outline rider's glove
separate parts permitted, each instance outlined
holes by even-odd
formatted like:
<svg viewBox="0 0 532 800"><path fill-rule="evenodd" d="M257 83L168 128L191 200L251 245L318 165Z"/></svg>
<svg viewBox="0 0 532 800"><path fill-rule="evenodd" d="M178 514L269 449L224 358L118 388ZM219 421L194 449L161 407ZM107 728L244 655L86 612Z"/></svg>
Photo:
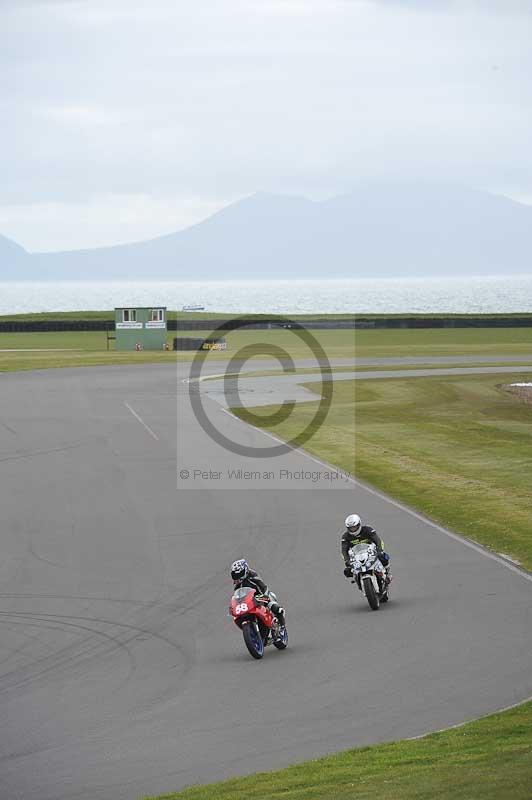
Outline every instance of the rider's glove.
<svg viewBox="0 0 532 800"><path fill-rule="evenodd" d="M347 577L353 577L353 571L351 567L347 565L346 566L344 569L344 576Z"/></svg>
<svg viewBox="0 0 532 800"><path fill-rule="evenodd" d="M387 567L389 563L390 559L389 555L384 551L382 551L379 555L379 559L385 568L386 567Z"/></svg>

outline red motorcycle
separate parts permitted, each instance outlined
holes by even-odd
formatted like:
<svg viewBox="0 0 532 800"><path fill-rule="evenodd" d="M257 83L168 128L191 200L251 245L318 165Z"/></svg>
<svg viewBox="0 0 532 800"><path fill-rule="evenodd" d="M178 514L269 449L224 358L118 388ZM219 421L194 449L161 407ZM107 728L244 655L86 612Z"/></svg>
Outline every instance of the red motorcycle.
<svg viewBox="0 0 532 800"><path fill-rule="evenodd" d="M279 650L283 650L287 647L288 639L286 627L280 625L278 620L271 611L267 604L270 598L264 597L258 594L255 588L243 587L236 590L231 599L230 613L236 625L242 630L244 641L249 652L253 658L259 659L263 657L265 647L272 644ZM272 594L271 599L276 599Z"/></svg>

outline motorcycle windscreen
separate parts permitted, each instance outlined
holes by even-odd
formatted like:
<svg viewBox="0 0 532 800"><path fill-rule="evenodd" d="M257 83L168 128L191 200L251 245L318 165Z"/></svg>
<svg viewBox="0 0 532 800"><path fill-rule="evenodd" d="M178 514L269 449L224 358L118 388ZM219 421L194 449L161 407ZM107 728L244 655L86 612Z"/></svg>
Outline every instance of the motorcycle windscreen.
<svg viewBox="0 0 532 800"><path fill-rule="evenodd" d="M363 553L367 553L369 549L370 545L367 543L360 543L356 544L352 551L355 556L357 556Z"/></svg>
<svg viewBox="0 0 532 800"><path fill-rule="evenodd" d="M254 590L249 587L242 587L234 591L233 597L234 599L239 601L243 600L248 596L250 592L254 592L252 591Z"/></svg>

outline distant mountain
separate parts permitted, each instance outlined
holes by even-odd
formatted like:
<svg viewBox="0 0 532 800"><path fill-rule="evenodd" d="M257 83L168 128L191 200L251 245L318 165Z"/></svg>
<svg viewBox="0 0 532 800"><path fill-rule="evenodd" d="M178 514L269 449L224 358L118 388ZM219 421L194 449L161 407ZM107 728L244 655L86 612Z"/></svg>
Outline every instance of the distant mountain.
<svg viewBox="0 0 532 800"><path fill-rule="evenodd" d="M168 279L392 277L532 272L532 208L490 193L449 185L394 184L365 184L349 194L321 202L295 197L259 193L226 207L204 221L182 231L148 241L96 249L30 255L8 240L0 238L0 278L39 279L122 279L155 278Z"/></svg>
<svg viewBox="0 0 532 800"><path fill-rule="evenodd" d="M22 279L26 272L30 270L31 257L24 249L12 240L0 235L0 280L11 280Z"/></svg>

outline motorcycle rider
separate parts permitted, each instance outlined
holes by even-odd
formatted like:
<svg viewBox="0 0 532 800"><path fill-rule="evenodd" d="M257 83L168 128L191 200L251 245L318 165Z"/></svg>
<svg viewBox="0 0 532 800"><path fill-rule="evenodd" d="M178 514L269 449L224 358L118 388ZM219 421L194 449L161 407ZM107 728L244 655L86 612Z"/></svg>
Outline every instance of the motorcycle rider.
<svg viewBox="0 0 532 800"><path fill-rule="evenodd" d="M350 562L348 551L358 543L372 543L376 546L379 559L385 569L387 585L391 582L392 578L389 565L390 563L390 557L384 550L383 541L375 529L369 525L363 525L359 514L349 514L345 520L346 529L341 538L341 550L345 565L344 574L347 577L353 577L353 573Z"/></svg>
<svg viewBox="0 0 532 800"><path fill-rule="evenodd" d="M231 570L231 575L234 585L234 590L244 587L256 589L260 600L260 595L264 596L267 600L267 606L277 618L281 627L285 628L285 613L284 608L280 606L274 593L269 590L266 584L259 574L250 568L248 562L244 559L240 559L232 563Z"/></svg>

